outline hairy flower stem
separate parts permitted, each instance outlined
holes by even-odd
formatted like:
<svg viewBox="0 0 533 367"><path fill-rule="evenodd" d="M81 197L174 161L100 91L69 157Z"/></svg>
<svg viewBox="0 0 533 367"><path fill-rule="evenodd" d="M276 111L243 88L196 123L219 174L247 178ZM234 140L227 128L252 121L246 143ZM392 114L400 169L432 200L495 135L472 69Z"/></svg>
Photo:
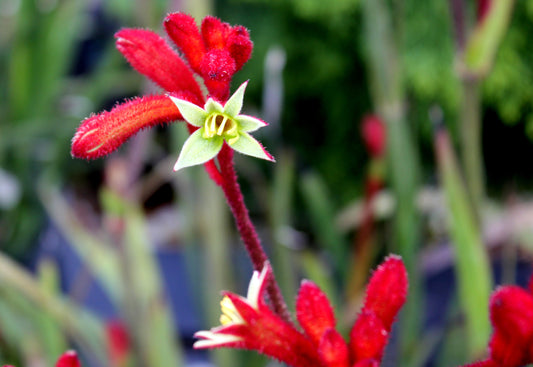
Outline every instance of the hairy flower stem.
<svg viewBox="0 0 533 367"><path fill-rule="evenodd" d="M222 179L221 186L235 219L237 227L246 249L249 255L255 270L261 271L268 258L261 244L254 226L249 216L249 213L245 204L242 192L238 183L236 174L233 163L233 150L225 144L218 156ZM285 301L284 300L278 284L272 273L267 290L272 306L274 312L287 321L291 323L291 318Z"/></svg>

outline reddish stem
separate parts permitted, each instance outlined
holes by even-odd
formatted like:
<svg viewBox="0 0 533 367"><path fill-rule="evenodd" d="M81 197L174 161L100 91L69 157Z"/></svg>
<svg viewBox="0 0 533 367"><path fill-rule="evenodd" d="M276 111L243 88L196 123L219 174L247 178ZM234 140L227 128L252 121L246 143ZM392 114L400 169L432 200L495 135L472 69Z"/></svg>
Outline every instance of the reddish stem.
<svg viewBox="0 0 533 367"><path fill-rule="evenodd" d="M248 210L245 204L242 192L238 183L236 174L233 163L233 150L225 144L219 154L218 158L222 180L221 187L234 216L238 230L251 260L255 270L260 271L262 270L268 258L261 244L253 224L250 218ZM291 323L291 320L289 312L273 273L271 273L270 281L267 290L274 312L287 321Z"/></svg>

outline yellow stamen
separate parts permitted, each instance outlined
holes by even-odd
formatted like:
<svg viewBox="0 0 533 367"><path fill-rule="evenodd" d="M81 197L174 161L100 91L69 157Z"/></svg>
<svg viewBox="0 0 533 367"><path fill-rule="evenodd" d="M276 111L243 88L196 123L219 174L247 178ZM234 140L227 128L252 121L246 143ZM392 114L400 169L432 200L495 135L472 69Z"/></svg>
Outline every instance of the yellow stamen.
<svg viewBox="0 0 533 367"><path fill-rule="evenodd" d="M220 323L223 325L234 324L243 324L245 323L242 317L237 310L229 297L225 296L220 303L222 312L220 319Z"/></svg>

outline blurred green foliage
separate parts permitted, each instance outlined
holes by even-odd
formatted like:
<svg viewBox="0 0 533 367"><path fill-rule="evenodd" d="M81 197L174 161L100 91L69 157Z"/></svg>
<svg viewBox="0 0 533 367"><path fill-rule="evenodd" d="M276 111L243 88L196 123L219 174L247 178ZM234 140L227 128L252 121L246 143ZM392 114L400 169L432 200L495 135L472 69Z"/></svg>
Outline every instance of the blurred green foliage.
<svg viewBox="0 0 533 367"><path fill-rule="evenodd" d="M369 45L362 32L363 16L361 0L219 0L214 3L216 15L231 24L242 24L249 28L255 45L253 57L238 75L234 85L251 78L246 101L253 107L262 105L265 56L273 46L282 47L288 59L283 72L284 99L281 120L281 135L264 135L265 145L277 147L273 154L291 164L279 163L273 168L262 163L237 161L252 213L269 231L275 246L274 269L278 268L286 298L292 298L301 274L315 279L337 303L342 304L342 261L349 252L350 238L357 225L340 230L335 224L339 212L362 196L367 157L360 136L359 123L364 115L373 111L367 66ZM152 88L123 61L113 44L113 32L121 26L147 27L160 31L165 11L172 10L171 1L115 0L96 2L77 0L1 0L0 9L0 169L15 178L22 192L13 205L0 208L0 243L3 251L24 258L38 241L38 235L48 219L35 185L43 179L83 197L103 213L124 212L124 202L106 194L100 203L102 162L78 162L69 157L69 143L78 122L91 113L112 106L116 101ZM440 105L452 134L456 135L461 98L452 27L447 1L394 0L385 2L390 6L405 98L405 123L413 133L414 150L421 155L422 181L432 183L436 171L432 148L433 132L427 116L430 106ZM530 41L533 30L533 2L517 1L511 25L497 54L494 67L481 86L486 124L523 124L528 135L533 138L533 48ZM210 271L203 276L218 279L202 289L198 286L198 299L210 300L204 311L210 323L218 318L218 290L233 286L230 255L235 237L222 213L225 209L221 200L196 172L171 181L189 232L181 238L187 241L190 260L195 257L193 245L210 253L193 264L204 264ZM31 308L35 301L14 291L18 284L3 281L0 287L0 316L3 331L13 339L0 342L0 349L15 362L17 342L31 335L51 342L45 347L56 352L66 344L55 314L36 315ZM101 252L94 239L84 242L91 233L72 235L72 242L117 298L121 288L116 256ZM158 131L146 161L150 170L156 158L177 154L173 139L180 134L179 127ZM151 287L139 279L138 286L150 288L153 293L138 291L142 308L147 298L158 299L160 292L157 275L150 258L140 265L138 253L131 262L149 270ZM162 339L169 335L166 310L161 306L139 329L153 322ZM397 238L390 235L388 219L380 237L387 246L396 246ZM502 142L497 138L486 149L511 149L513 141ZM100 332L102 326L90 318L89 340ZM218 355L222 365L237 365L235 356ZM200 220L213 212L220 213L210 227ZM129 211L139 228L144 220L137 209ZM179 360L167 341L168 360ZM488 184L506 184L503 179L489 176ZM31 289L40 295L43 291L35 278ZM243 357L240 365L253 365L247 357ZM468 1L470 14L474 12L474 1ZM133 232L131 242L143 236ZM131 251L142 249L138 241ZM420 363L432 353L425 351ZM203 204L203 211L193 208ZM56 290L49 293L59 298Z"/></svg>

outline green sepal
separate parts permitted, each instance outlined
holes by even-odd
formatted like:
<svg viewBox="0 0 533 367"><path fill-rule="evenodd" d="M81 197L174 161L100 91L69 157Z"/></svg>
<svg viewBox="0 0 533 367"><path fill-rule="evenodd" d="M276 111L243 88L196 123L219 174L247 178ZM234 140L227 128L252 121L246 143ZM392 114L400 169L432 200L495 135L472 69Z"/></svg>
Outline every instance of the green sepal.
<svg viewBox="0 0 533 367"><path fill-rule="evenodd" d="M267 160L271 161L275 161L272 155L267 152L259 142L246 132L239 132L239 138L231 144L229 144L231 148L243 154Z"/></svg>
<svg viewBox="0 0 533 367"><path fill-rule="evenodd" d="M218 135L208 139L202 137L203 128L196 131L186 140L174 167L174 171L190 166L202 164L212 159L218 154L222 147L224 139Z"/></svg>
<svg viewBox="0 0 533 367"><path fill-rule="evenodd" d="M173 102L177 107L185 120L192 125L199 127L202 127L205 121L207 114L205 110L198 106L194 104L184 100L169 96Z"/></svg>
<svg viewBox="0 0 533 367"><path fill-rule="evenodd" d="M260 128L268 125L267 123L257 118L251 116L245 115L238 115L235 119L237 122L239 126L240 131L248 132L252 132L255 131Z"/></svg>
<svg viewBox="0 0 533 367"><path fill-rule="evenodd" d="M225 104L224 107L224 113L228 115L233 117L237 117L242 109L245 90L248 82L244 82L235 92Z"/></svg>

